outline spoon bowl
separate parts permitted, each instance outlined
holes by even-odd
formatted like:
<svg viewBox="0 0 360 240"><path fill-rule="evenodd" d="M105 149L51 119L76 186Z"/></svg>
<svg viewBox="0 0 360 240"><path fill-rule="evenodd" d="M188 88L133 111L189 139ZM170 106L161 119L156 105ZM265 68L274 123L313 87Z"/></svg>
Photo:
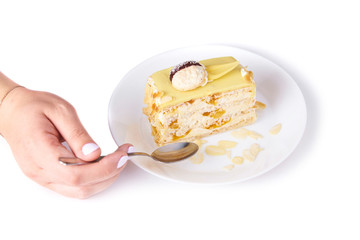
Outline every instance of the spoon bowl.
<svg viewBox="0 0 360 240"><path fill-rule="evenodd" d="M147 153L141 152L136 152L128 153L128 156L146 156L151 158L154 160L166 163L168 163L180 161L190 157L197 152L199 148L197 144L190 142L179 142L170 144L160 147L154 151L153 151L151 155ZM85 165L95 163L100 161L105 156L100 156L99 158L93 161L80 161L76 158L59 158L59 162L64 165L69 166L74 166Z"/></svg>
<svg viewBox="0 0 360 240"><path fill-rule="evenodd" d="M151 157L155 160L162 162L174 162L178 161L183 160L193 155L197 152L199 148L197 144L190 142L178 142L180 143L175 143L163 146L155 150L151 155ZM129 156L135 156L138 154L134 153L129 153Z"/></svg>

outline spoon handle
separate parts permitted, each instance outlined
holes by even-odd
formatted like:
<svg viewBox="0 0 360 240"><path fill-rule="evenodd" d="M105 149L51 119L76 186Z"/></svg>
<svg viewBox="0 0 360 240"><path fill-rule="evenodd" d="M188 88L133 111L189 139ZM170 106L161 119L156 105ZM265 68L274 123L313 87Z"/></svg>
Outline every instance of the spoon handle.
<svg viewBox="0 0 360 240"><path fill-rule="evenodd" d="M106 156L101 156L95 160L91 161L79 161L78 159L74 158L63 158L65 157L59 158L59 162L64 165L67 166L75 166L86 165L98 162L103 158ZM131 152L133 153L128 153L128 156L145 156L152 157L148 154L143 152Z"/></svg>
<svg viewBox="0 0 360 240"><path fill-rule="evenodd" d="M68 166L75 166L86 165L98 162L103 158L106 156L101 156L95 160L91 161L83 161L79 160L76 158L71 158L61 157L57 160L63 165Z"/></svg>
<svg viewBox="0 0 360 240"><path fill-rule="evenodd" d="M143 156L152 157L148 154L143 152L132 152L127 154L129 155L127 156Z"/></svg>

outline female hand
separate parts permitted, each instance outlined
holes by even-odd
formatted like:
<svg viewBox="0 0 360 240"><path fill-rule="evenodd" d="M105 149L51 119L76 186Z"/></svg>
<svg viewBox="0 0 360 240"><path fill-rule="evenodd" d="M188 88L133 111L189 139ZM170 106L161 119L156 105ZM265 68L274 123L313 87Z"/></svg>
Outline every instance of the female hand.
<svg viewBox="0 0 360 240"><path fill-rule="evenodd" d="M114 153L110 154L97 163L81 166L64 166L57 161L61 157L80 159L86 161L96 160L100 156L101 151L97 144L93 141L82 125L73 106L61 98L50 93L29 90L25 88L19 87L12 90L6 97L0 106L0 132L9 144L15 158L23 172L31 179L44 186L66 196L78 198L86 198L107 188L116 180L128 159L127 153L132 145L126 144L119 147ZM66 146L65 140L71 150Z"/></svg>

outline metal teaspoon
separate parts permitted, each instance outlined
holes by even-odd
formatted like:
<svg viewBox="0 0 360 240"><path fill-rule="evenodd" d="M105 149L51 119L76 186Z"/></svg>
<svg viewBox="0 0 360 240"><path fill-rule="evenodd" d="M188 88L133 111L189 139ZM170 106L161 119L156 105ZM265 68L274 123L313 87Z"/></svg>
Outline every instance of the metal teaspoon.
<svg viewBox="0 0 360 240"><path fill-rule="evenodd" d="M190 142L179 142L170 144L160 147L154 151L153 151L151 155L147 153L141 152L136 152L128 153L128 156L146 156L158 161L166 163L169 163L178 161L183 160L193 155L197 152L199 148L197 144ZM100 156L99 158L93 161L79 161L75 158L67 158L63 157L59 158L59 162L64 165L68 166L70 165L75 166L91 164L100 161L105 156Z"/></svg>

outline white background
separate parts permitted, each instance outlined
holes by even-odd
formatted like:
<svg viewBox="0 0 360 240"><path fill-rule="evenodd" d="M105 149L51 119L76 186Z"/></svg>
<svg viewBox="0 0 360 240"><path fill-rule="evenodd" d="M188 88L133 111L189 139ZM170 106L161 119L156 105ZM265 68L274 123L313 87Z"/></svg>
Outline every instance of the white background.
<svg viewBox="0 0 360 240"><path fill-rule="evenodd" d="M294 153L279 166L264 175L242 183L219 186L190 185L163 180L141 170L130 163L116 182L106 191L86 200L69 199L42 187L22 175L5 140L0 137L0 239L251 239L359 239L360 208L359 185L360 180L359 133L359 98L360 64L359 9L354 1L236 1L232 0L210 1L158 1L32 1L0 0L0 70L18 83L29 88L53 92L71 102L76 108L85 127L107 154L116 148L107 124L107 108L112 92L123 76L140 62L154 55L174 48L207 43L218 43L234 45L264 56L282 67L294 78L304 94L308 110L308 121L304 137Z"/></svg>

